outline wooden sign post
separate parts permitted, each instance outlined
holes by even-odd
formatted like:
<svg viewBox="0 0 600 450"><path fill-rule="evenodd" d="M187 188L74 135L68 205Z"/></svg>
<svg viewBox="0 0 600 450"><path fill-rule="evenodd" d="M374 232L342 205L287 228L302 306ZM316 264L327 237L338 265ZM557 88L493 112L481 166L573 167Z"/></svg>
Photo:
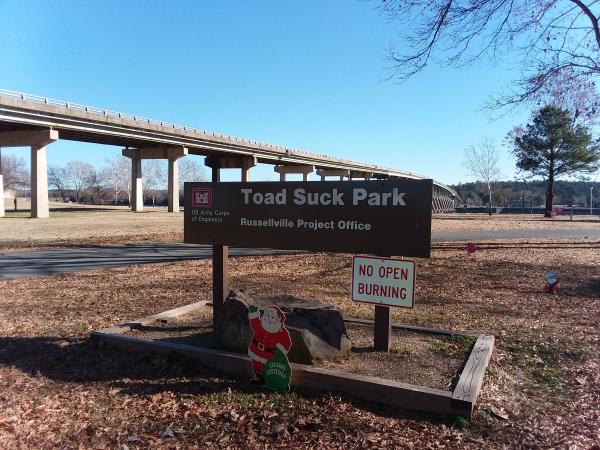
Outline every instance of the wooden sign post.
<svg viewBox="0 0 600 450"><path fill-rule="evenodd" d="M378 351L388 352L390 350L391 340L391 327L392 323L391 318L391 308L383 305L375 305L374 328L374 348Z"/></svg>
<svg viewBox="0 0 600 450"><path fill-rule="evenodd" d="M374 348L379 351L389 351L391 338L391 306L412 308L414 304L415 261L401 260L391 258L355 256L353 260L352 271L352 300L355 301L375 304L374 336Z"/></svg>
<svg viewBox="0 0 600 450"><path fill-rule="evenodd" d="M223 305L226 298L229 292L228 267L228 253L229 247L226 245L212 245L213 292L213 327L215 318ZM206 157L205 164L212 169L212 182L216 183L220 182L220 170L224 168L241 168L241 178L243 182L249 181L249 170L257 164L256 158L249 156L234 158L236 157ZM212 204L212 198L208 201Z"/></svg>
<svg viewBox="0 0 600 450"><path fill-rule="evenodd" d="M229 247L222 245L213 245L212 248L213 290L213 327L215 318L224 303L229 291L228 268L228 253ZM212 182L220 182L220 169L217 164L216 167L212 167Z"/></svg>

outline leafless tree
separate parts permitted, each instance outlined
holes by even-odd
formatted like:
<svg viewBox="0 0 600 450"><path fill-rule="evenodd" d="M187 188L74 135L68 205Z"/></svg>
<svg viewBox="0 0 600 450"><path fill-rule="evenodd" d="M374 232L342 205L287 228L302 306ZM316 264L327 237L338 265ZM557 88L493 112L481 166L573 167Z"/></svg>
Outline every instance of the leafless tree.
<svg viewBox="0 0 600 450"><path fill-rule="evenodd" d="M69 178L67 172L65 168L57 165L52 165L48 167L48 181L49 185L54 187L58 191L61 198L64 203L67 198L67 194Z"/></svg>
<svg viewBox="0 0 600 450"><path fill-rule="evenodd" d="M533 93L530 99L536 110L548 105L554 106L568 111L571 116L577 125L592 126L597 124L600 113L600 98L596 93L596 86L593 80L581 77L577 78L573 77L573 69L567 68L548 81L538 90Z"/></svg>
<svg viewBox="0 0 600 450"><path fill-rule="evenodd" d="M152 201L152 205L154 208L156 198L161 191L165 189L166 181L166 166L164 160L151 159L143 161L143 167L142 171L144 180L143 185L144 193L144 197L150 198Z"/></svg>
<svg viewBox="0 0 600 450"><path fill-rule="evenodd" d="M419 1L415 0L379 0L380 10L390 21L398 23L404 31L402 35L405 52L392 47L389 51L391 78L402 80L409 78L433 63L458 67L466 66L484 57L489 57L494 61L498 58L507 58L512 62L520 65L521 75L514 88L510 88L488 106L499 107L520 104L529 100L546 85L559 77L563 77L562 83L567 85L600 74L600 29L598 17L600 5L597 0L444 0Z"/></svg>
<svg viewBox="0 0 600 450"><path fill-rule="evenodd" d="M81 161L70 161L65 168L68 178L68 184L74 193L76 202L80 201L82 191L86 188L89 178L93 174L95 169L91 164Z"/></svg>
<svg viewBox="0 0 600 450"><path fill-rule="evenodd" d="M96 199L101 206L104 197L106 192L104 184L104 180L102 179L103 173L95 168L91 173L90 173L86 182L86 190L91 198L92 202Z"/></svg>
<svg viewBox="0 0 600 450"><path fill-rule="evenodd" d="M202 166L195 161L189 157L179 159L179 175L180 191L180 195L183 195L184 191L184 182L191 182L208 181L207 177Z"/></svg>
<svg viewBox="0 0 600 450"><path fill-rule="evenodd" d="M29 184L30 177L23 158L18 158L13 155L8 155L2 154L0 157L0 165L3 178L4 189L18 190L27 187Z"/></svg>
<svg viewBox="0 0 600 450"><path fill-rule="evenodd" d="M499 153L492 140L486 137L482 141L477 147L471 146L465 149L464 154L463 166L469 171L469 175L482 182L486 186L489 199L489 215L492 215L492 193L493 183L499 179L500 171L498 165L499 157Z"/></svg>
<svg viewBox="0 0 600 450"><path fill-rule="evenodd" d="M131 183L131 160L125 157L121 156L108 160L106 165L101 172L101 177L106 187L111 191L114 198L114 204L117 205L120 195L124 192L128 197L128 203L130 207Z"/></svg>

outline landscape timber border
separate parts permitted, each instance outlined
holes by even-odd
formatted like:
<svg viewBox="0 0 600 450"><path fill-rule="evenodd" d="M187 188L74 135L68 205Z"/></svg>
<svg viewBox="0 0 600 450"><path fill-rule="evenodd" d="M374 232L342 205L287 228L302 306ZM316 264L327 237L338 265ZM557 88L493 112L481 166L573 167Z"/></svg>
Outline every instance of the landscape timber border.
<svg viewBox="0 0 600 450"><path fill-rule="evenodd" d="M485 371L490 359L494 344L494 336L464 332L459 332L405 325L391 325L394 330L406 330L448 336L467 336L477 338L475 343L459 376L459 379L453 391L449 391L327 369L292 363L292 386L309 388L318 391L342 393L360 400L430 413L471 418L484 379ZM241 354L169 341L129 336L127 332L155 322L167 323L182 315L210 306L210 301L200 301L95 332L91 336L92 341L101 346L108 346L123 350L164 354L173 354L196 361L212 369L248 380L252 378L252 368L249 357ZM373 320L348 318L344 322L368 325L373 324Z"/></svg>

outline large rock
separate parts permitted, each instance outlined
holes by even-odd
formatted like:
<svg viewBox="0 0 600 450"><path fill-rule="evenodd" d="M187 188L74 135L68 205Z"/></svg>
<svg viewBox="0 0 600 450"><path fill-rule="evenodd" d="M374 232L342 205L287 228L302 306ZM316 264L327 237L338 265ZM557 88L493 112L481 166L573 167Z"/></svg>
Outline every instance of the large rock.
<svg viewBox="0 0 600 450"><path fill-rule="evenodd" d="M299 299L286 294L260 295L252 297L240 290L230 292L220 312L215 319L215 336L218 343L226 348L245 352L252 337L252 332L248 318L248 306L253 304L258 306L261 311L265 308L276 304L286 315L286 327L289 331L292 341L292 345L288 356L291 362L311 364L314 359L336 359L346 355L351 347L341 313L335 308L322 302Z"/></svg>

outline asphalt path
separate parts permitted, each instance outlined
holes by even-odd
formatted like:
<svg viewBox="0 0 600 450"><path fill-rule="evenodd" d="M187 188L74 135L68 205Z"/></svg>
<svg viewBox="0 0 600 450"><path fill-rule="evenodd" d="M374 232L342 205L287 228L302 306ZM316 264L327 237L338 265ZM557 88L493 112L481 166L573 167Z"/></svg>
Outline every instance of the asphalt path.
<svg viewBox="0 0 600 450"><path fill-rule="evenodd" d="M0 253L0 281L37 276L41 276L140 264L147 264L205 259L210 258L212 254L212 247L205 245L179 244L149 244L108 247L76 247L24 252L16 252ZM290 253L290 251L281 251L269 249L229 248L230 256L254 256L279 253Z"/></svg>
<svg viewBox="0 0 600 450"><path fill-rule="evenodd" d="M123 266L139 264L149 264L211 258L211 247L203 245L181 244L148 244L110 247L85 247L63 248L37 251L0 253L0 281L14 279ZM502 239L553 238L600 238L600 227L592 229L520 230L510 231L472 232L452 232L432 233L432 243L455 241L474 242ZM290 251L282 251L270 249L230 248L230 256L256 256L260 255L290 253Z"/></svg>

